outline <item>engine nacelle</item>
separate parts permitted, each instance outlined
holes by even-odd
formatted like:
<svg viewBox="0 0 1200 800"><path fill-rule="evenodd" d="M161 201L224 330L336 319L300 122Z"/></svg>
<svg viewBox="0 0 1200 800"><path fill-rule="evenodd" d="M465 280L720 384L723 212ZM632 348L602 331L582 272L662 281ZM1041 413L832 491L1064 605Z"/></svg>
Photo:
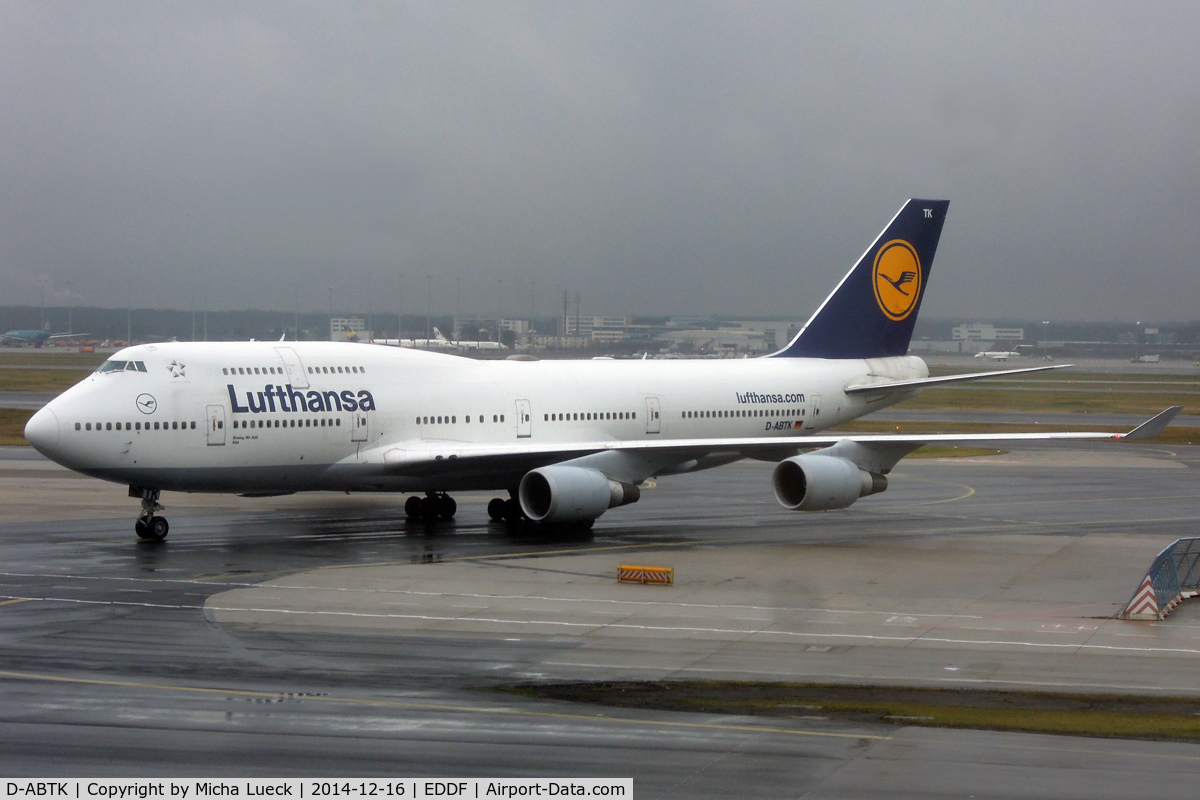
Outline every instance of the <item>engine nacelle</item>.
<svg viewBox="0 0 1200 800"><path fill-rule="evenodd" d="M609 508L636 502L641 498L639 486L611 480L597 470L578 467L556 465L532 470L523 477L519 485L518 498L523 511L530 520L551 523L583 522L597 518Z"/></svg>
<svg viewBox="0 0 1200 800"><path fill-rule="evenodd" d="M887 487L887 477L862 470L851 461L841 458L816 454L806 454L787 459L778 464L773 474L772 481L775 497L782 506L790 510L813 511L838 509L848 507L861 497L884 491Z"/></svg>

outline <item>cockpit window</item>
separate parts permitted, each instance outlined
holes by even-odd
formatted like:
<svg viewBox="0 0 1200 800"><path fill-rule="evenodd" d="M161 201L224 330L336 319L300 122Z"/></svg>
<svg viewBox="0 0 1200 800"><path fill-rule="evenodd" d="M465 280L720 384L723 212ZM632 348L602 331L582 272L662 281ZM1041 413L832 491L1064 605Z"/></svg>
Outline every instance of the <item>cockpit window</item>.
<svg viewBox="0 0 1200 800"><path fill-rule="evenodd" d="M108 360L101 364L97 371L101 373L107 373L121 371L148 372L144 362L138 361Z"/></svg>

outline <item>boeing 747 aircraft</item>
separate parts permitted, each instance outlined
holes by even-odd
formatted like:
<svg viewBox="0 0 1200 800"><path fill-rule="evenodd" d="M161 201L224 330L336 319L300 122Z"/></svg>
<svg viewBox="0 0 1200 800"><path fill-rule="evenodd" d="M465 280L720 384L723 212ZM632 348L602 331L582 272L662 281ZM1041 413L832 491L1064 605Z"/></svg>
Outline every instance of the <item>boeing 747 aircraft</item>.
<svg viewBox="0 0 1200 800"><path fill-rule="evenodd" d="M87 475L127 485L142 504L134 530L143 539L161 540L169 531L159 503L161 490L271 495L320 490L412 493L404 507L411 517L452 518L457 508L449 492L489 490L507 494L488 504L492 519L587 527L610 508L637 502L645 478L714 468L746 458L777 462L772 479L775 498L789 511L842 509L887 487L887 474L901 458L925 444L1048 439L1148 438L1159 434L1179 409L1170 409L1128 433L1093 433L958 435L828 435L828 428L913 396L926 386L1055 368L1050 366L931 378L922 359L906 355L949 203L915 199L908 201L787 347L764 358L721 361L479 361L449 354L345 342L170 343L127 347L34 415L24 431L28 442L54 461Z"/></svg>

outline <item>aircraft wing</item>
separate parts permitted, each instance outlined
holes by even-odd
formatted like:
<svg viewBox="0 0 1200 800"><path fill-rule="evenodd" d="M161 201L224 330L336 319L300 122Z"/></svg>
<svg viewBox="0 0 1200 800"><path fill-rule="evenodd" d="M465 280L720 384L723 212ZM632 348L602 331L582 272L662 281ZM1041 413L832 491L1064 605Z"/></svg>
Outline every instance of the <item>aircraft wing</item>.
<svg viewBox="0 0 1200 800"><path fill-rule="evenodd" d="M421 440L379 446L363 456L368 460L382 460L387 473L420 476L454 472L505 470L522 471L609 451L656 456L669 455L681 462L717 453L728 453L761 460L778 461L808 450L852 443L882 452L898 453L894 461L925 444L949 445L1049 440L1142 440L1156 437L1183 408L1175 405L1127 432L1049 432L970 434L854 434L800 436L788 438L770 437L675 439L601 440L590 442L474 444L449 440Z"/></svg>
<svg viewBox="0 0 1200 800"><path fill-rule="evenodd" d="M843 390L848 394L856 394L877 391L888 391L907 388L922 388L956 382L975 380L1027 373L1061 369L1073 366L1069 364L1060 364L1004 370L933 377L900 381L859 384L848 386Z"/></svg>

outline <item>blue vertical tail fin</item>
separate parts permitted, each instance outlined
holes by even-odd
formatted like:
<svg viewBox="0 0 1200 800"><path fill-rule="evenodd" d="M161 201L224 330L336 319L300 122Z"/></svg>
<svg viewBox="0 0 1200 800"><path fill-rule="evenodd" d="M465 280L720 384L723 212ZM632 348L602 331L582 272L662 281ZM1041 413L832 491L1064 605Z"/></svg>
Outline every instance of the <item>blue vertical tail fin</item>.
<svg viewBox="0 0 1200 800"><path fill-rule="evenodd" d="M775 357L848 358L868 358L906 355L949 204L946 200L910 199L816 311L789 345L771 356Z"/></svg>

